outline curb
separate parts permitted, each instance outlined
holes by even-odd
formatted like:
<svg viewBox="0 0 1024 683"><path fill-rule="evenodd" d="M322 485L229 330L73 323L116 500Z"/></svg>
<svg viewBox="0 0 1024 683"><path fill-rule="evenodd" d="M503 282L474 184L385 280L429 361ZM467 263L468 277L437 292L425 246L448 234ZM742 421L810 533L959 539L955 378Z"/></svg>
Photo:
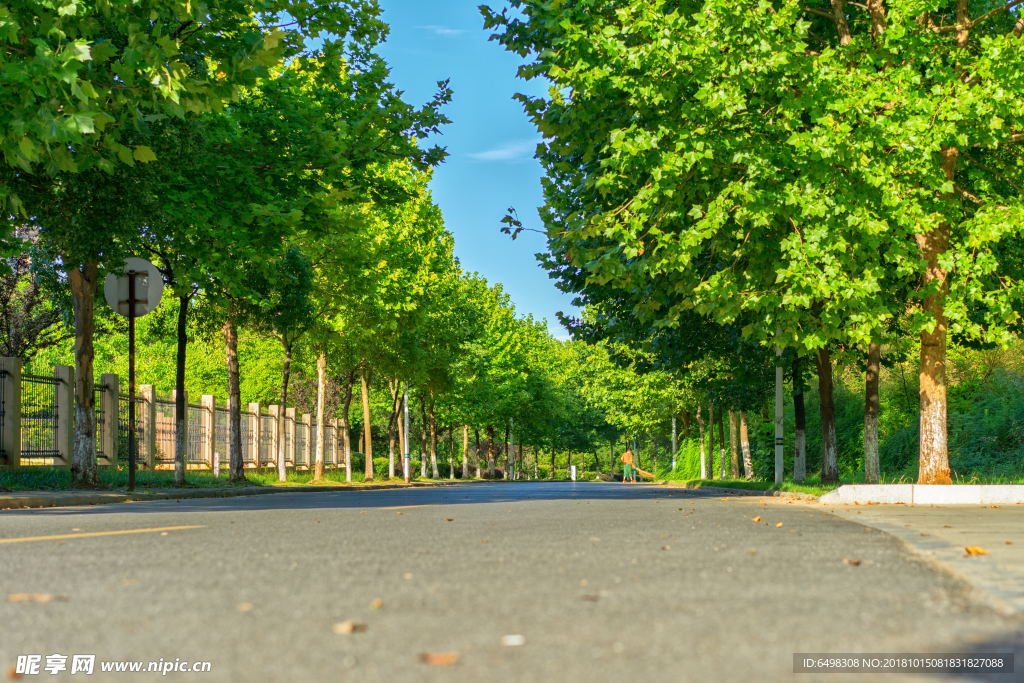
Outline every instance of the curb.
<svg viewBox="0 0 1024 683"><path fill-rule="evenodd" d="M917 504L948 505L986 505L1000 503L1005 504L1024 503L1024 485L929 485L907 484L858 484L854 485L843 485L823 495L819 501L825 504L898 504L913 505Z"/></svg>
<svg viewBox="0 0 1024 683"><path fill-rule="evenodd" d="M37 492L12 492L0 494L0 510L95 505L117 503L210 498L225 498L283 493L306 493L442 487L476 482L475 480L457 481L451 482L430 482L363 484L330 486L250 487L223 490L207 489L160 490L137 492L132 494L108 492L71 492L57 491L45 493ZM480 479L478 483L490 483Z"/></svg>
<svg viewBox="0 0 1024 683"><path fill-rule="evenodd" d="M819 498L813 495L800 492L791 492L775 490L756 490L682 484L683 485L666 484L666 486L699 492L707 492L717 494L722 494L744 496L773 497L792 497L804 500L817 502Z"/></svg>

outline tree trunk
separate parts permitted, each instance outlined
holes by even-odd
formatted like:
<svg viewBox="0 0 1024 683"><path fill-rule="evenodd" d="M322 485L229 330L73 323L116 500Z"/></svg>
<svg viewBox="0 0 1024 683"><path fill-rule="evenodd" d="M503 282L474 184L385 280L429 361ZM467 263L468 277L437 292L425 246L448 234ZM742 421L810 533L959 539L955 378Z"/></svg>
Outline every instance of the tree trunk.
<svg viewBox="0 0 1024 683"><path fill-rule="evenodd" d="M402 382L398 382L399 392L398 406L397 429L401 462L401 467L403 478L405 474L405 450L406 438L404 422L402 413L403 409L403 401L404 395L402 389Z"/></svg>
<svg viewBox="0 0 1024 683"><path fill-rule="evenodd" d="M431 468L432 479L439 479L439 474L437 460L437 439L436 420L435 403L431 399L429 407L430 454Z"/></svg>
<svg viewBox="0 0 1024 683"><path fill-rule="evenodd" d="M241 404L237 330L230 315L225 321L222 330L225 343L226 362L228 374L229 416L229 481L238 482L244 481L244 460L241 448Z"/></svg>
<svg viewBox="0 0 1024 683"><path fill-rule="evenodd" d="M421 450L420 454L421 466L421 478L425 479L427 475L428 450L428 421L426 407L425 397L421 394L419 398L421 406Z"/></svg>
<svg viewBox="0 0 1024 683"><path fill-rule="evenodd" d="M326 429L325 400L327 364L326 353L321 351L317 360L318 387L317 396L317 433L314 481L320 480L323 476L324 468L326 438L325 433Z"/></svg>
<svg viewBox="0 0 1024 683"><path fill-rule="evenodd" d="M475 441L474 460L477 480L481 477L480 454L480 436L478 428L474 428Z"/></svg>
<svg viewBox="0 0 1024 683"><path fill-rule="evenodd" d="M880 402L879 398L880 344L873 342L869 344L865 384L864 450L864 462L865 478L868 483L880 483L880 473L878 443L878 426Z"/></svg>
<svg viewBox="0 0 1024 683"><path fill-rule="evenodd" d="M187 318L188 304L190 296L179 297L177 327L177 344L175 386L175 425L176 429L175 452L175 466L174 477L175 485L180 486L184 484L186 467L188 443L188 409L187 396L185 390L185 377L187 342Z"/></svg>
<svg viewBox="0 0 1024 683"><path fill-rule="evenodd" d="M455 464L453 423L450 423L448 428L449 434L450 457L449 460L449 480L455 480Z"/></svg>
<svg viewBox="0 0 1024 683"><path fill-rule="evenodd" d="M806 481L806 420L804 400L804 387L800 370L800 361L798 357L794 360L793 371L793 394L795 421L794 438L794 482L802 482Z"/></svg>
<svg viewBox="0 0 1024 683"><path fill-rule="evenodd" d="M487 446L487 459L489 475L489 479L494 479L495 473L494 446L494 430L493 426L489 425L486 428L487 437L488 441Z"/></svg>
<svg viewBox="0 0 1024 683"><path fill-rule="evenodd" d="M833 395L833 383L832 366L829 347L827 345L819 349L815 357L818 377L822 436L822 461L821 480L823 484L839 482L837 458L837 439L835 421L835 413Z"/></svg>
<svg viewBox="0 0 1024 683"><path fill-rule="evenodd" d="M67 271L73 300L75 333L75 406L74 441L71 470L73 486L99 486L96 440L94 377L94 306L98 283L98 263L92 262L83 265L81 269L73 268Z"/></svg>
<svg viewBox="0 0 1024 683"><path fill-rule="evenodd" d="M720 405L718 409L719 444L719 466L719 479L724 479L726 470L726 448L723 415L723 407Z"/></svg>
<svg viewBox="0 0 1024 683"><path fill-rule="evenodd" d="M374 479L372 448L372 427L369 391L372 378L371 372L365 359L363 359L360 368L362 400L363 409L364 455L365 459L364 468L364 481L370 481Z"/></svg>
<svg viewBox="0 0 1024 683"><path fill-rule="evenodd" d="M920 439L918 484L951 484L948 453L946 368L946 342L947 322L944 310L944 301L948 288L948 274L938 261L947 252L950 235L950 225L943 221L931 233L915 235L923 259L928 263L923 285L932 292L924 298L923 309L934 321L931 331L923 329L920 334ZM954 179L958 153L957 148L942 148L944 174L951 183Z"/></svg>
<svg viewBox="0 0 1024 683"><path fill-rule="evenodd" d="M691 415L689 411L682 411L683 431L682 435L683 439L687 439L690 437L691 421Z"/></svg>
<svg viewBox="0 0 1024 683"><path fill-rule="evenodd" d="M401 402L402 398L401 387L401 382L396 380L388 382L392 392L392 410L389 418L388 427L389 453L389 479L394 478L395 474L395 450L396 440L401 439Z"/></svg>
<svg viewBox="0 0 1024 683"><path fill-rule="evenodd" d="M745 479L749 480L753 479L753 470L751 453L749 440L747 419L745 411L741 411L739 415L740 437L740 443L742 451L744 473Z"/></svg>
<svg viewBox="0 0 1024 683"><path fill-rule="evenodd" d="M696 419L698 423L699 431L700 461L700 479L706 479L706 463L705 440L705 426L702 414L702 410L698 402L696 413Z"/></svg>
<svg viewBox="0 0 1024 683"><path fill-rule="evenodd" d="M549 475L548 480L554 480L555 462L555 450L553 442L550 453L550 462Z"/></svg>
<svg viewBox="0 0 1024 683"><path fill-rule="evenodd" d="M351 445L350 414L350 407L353 395L353 388L355 380L355 369L349 373L349 379L346 387L342 415L342 430L346 476L346 482L351 484L352 478Z"/></svg>
<svg viewBox="0 0 1024 683"><path fill-rule="evenodd" d="M731 478L736 479L740 478L739 467L739 447L738 443L739 433L739 429L738 416L736 410L730 409L729 413L730 435L730 454Z"/></svg>
<svg viewBox="0 0 1024 683"><path fill-rule="evenodd" d="M469 439L469 425L463 425L463 442L462 465L462 479L469 479L469 463L468 459Z"/></svg>
<svg viewBox="0 0 1024 683"><path fill-rule="evenodd" d="M287 469L285 427L287 399L290 376L290 367L292 352L291 346L286 335L280 337L285 353L283 368L280 404L277 421L277 441L278 445L277 464L279 482L287 482Z"/></svg>

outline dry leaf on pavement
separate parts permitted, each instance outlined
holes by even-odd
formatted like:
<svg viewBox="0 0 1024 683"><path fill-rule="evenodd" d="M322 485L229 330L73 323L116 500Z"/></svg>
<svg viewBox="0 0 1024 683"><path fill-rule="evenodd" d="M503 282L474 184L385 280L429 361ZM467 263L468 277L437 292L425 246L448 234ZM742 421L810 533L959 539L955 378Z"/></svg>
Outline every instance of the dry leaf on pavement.
<svg viewBox="0 0 1024 683"><path fill-rule="evenodd" d="M964 548L967 554L973 556L983 555L987 555L990 553L988 551L978 546L969 546Z"/></svg>
<svg viewBox="0 0 1024 683"><path fill-rule="evenodd" d="M776 524L776 528L780 528L783 527L784 523L782 522L780 522Z"/></svg>
<svg viewBox="0 0 1024 683"><path fill-rule="evenodd" d="M56 596L50 594L34 593L16 593L7 595L7 602L34 602L47 603L53 601L67 601L67 598Z"/></svg>
<svg viewBox="0 0 1024 683"><path fill-rule="evenodd" d="M761 516L757 516L753 518L752 517L751 521L756 522L760 522L761 520Z"/></svg>
<svg viewBox="0 0 1024 683"><path fill-rule="evenodd" d="M349 620L337 623L332 627L332 631L336 634L350 634L358 632L362 632L367 630L367 625Z"/></svg>
<svg viewBox="0 0 1024 683"><path fill-rule="evenodd" d="M419 653L418 658L421 663L437 666L445 666L454 664L459 661L459 654L456 652L445 652L441 653Z"/></svg>
<svg viewBox="0 0 1024 683"><path fill-rule="evenodd" d="M853 566L858 566L861 564L861 560L857 559L852 560L844 558L843 561L846 564Z"/></svg>

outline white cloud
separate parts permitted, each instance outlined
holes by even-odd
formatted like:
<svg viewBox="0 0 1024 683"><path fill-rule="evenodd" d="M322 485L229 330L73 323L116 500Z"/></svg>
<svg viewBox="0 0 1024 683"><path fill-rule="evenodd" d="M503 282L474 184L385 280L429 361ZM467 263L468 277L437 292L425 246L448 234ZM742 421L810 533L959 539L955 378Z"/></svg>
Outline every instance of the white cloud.
<svg viewBox="0 0 1024 683"><path fill-rule="evenodd" d="M469 154L471 158L481 161L519 161L532 159L539 141L537 140L528 140L524 141L513 141L486 151Z"/></svg>
<svg viewBox="0 0 1024 683"><path fill-rule="evenodd" d="M419 26L418 28L431 31L438 35L445 37L456 37L467 32L465 30L451 29L447 27L434 25Z"/></svg>

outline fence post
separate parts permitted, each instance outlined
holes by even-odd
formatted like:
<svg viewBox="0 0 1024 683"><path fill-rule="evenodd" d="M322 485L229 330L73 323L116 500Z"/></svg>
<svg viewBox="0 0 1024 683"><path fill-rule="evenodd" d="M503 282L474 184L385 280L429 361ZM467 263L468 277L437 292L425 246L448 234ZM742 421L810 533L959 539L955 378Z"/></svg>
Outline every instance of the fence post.
<svg viewBox="0 0 1024 683"><path fill-rule="evenodd" d="M137 405L138 417L141 423L142 437L139 441L140 446L144 443L144 458L146 470L153 470L155 466L156 438L156 394L154 385L140 385L139 394L142 399L142 403Z"/></svg>
<svg viewBox="0 0 1024 683"><path fill-rule="evenodd" d="M119 398L119 376L114 373L103 373L100 378L100 384L105 387L101 392L101 408L104 418L102 433L99 440L102 452L108 460L107 464L116 466L118 458Z"/></svg>
<svg viewBox="0 0 1024 683"><path fill-rule="evenodd" d="M63 463L61 467L70 468L73 450L74 380L74 367L65 365L56 365L54 371L54 375L61 383L55 387L57 406L57 441L56 446Z"/></svg>
<svg viewBox="0 0 1024 683"><path fill-rule="evenodd" d="M202 456L202 460L213 470L213 464L215 445L215 424L216 398L212 395L201 395L201 404L203 409L202 416L202 423L204 430L204 437L201 450Z"/></svg>
<svg viewBox="0 0 1024 683"><path fill-rule="evenodd" d="M280 406L272 404L268 406L268 412L272 419L273 424L270 441L271 445L270 461L276 467L279 450L279 442L277 425L280 414Z"/></svg>
<svg viewBox="0 0 1024 683"><path fill-rule="evenodd" d="M301 454L304 463L308 469L313 469L313 464L311 458L311 444L313 432L312 427L311 417L308 413L302 415L301 420L305 435L303 447L304 453Z"/></svg>
<svg viewBox="0 0 1024 683"><path fill-rule="evenodd" d="M22 363L20 358L13 358L3 357L0 361L0 454L3 466L12 469L20 468L21 444L21 369Z"/></svg>
<svg viewBox="0 0 1024 683"><path fill-rule="evenodd" d="M285 445L286 449L285 458L285 463L287 467L289 461L295 466L296 442L296 408L285 408L285 428L286 438Z"/></svg>
<svg viewBox="0 0 1024 683"><path fill-rule="evenodd" d="M328 422L329 428L325 437L325 448L327 448L326 443L330 444L329 450L330 456L329 463L335 465L338 461L338 442L337 438L338 432L338 418L331 418ZM329 462L325 457L325 466ZM330 441L326 441L329 437Z"/></svg>
<svg viewBox="0 0 1024 683"><path fill-rule="evenodd" d="M261 432L261 419L260 404L257 402L248 404L250 427L252 458L255 467L259 467ZM244 467L244 456L243 458L243 469Z"/></svg>

